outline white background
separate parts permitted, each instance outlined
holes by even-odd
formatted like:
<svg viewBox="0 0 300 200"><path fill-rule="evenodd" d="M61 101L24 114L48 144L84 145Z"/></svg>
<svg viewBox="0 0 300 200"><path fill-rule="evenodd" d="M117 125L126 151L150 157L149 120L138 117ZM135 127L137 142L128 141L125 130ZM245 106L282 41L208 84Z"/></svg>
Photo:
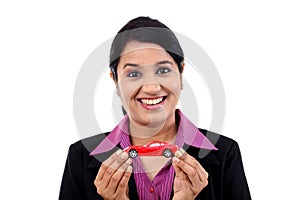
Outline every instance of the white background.
<svg viewBox="0 0 300 200"><path fill-rule="evenodd" d="M99 45L112 36L129 20L137 16L144 15L159 19L175 31L183 34L195 41L207 52L217 67L224 84L226 96L226 119L222 134L235 139L239 143L242 153L245 169L253 199L299 199L299 166L298 145L300 100L299 89L300 15L298 1L208 1L195 3L196 1L122 1L99 1L0 1L0 96L0 130L1 136L0 199L57 199L68 147L72 143L79 139L73 119L72 109L74 84L82 64L90 53Z"/></svg>

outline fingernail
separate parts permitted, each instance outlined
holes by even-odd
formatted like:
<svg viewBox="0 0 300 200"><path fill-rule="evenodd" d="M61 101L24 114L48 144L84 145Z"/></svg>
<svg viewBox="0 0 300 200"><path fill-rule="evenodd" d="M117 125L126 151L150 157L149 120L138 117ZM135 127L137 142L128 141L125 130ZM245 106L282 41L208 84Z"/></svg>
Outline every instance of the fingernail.
<svg viewBox="0 0 300 200"><path fill-rule="evenodd" d="M116 155L120 155L122 152L122 150L120 149L116 151Z"/></svg>
<svg viewBox="0 0 300 200"><path fill-rule="evenodd" d="M128 172L132 172L133 169L132 166L128 166L127 170L125 171Z"/></svg>
<svg viewBox="0 0 300 200"><path fill-rule="evenodd" d="M185 153L185 150L182 148L180 148L181 153Z"/></svg>
<svg viewBox="0 0 300 200"><path fill-rule="evenodd" d="M173 162L178 163L181 161L176 157L173 157Z"/></svg>
<svg viewBox="0 0 300 200"><path fill-rule="evenodd" d="M180 150L177 150L175 153L176 156L178 157L182 157L183 154L182 153Z"/></svg>
<svg viewBox="0 0 300 200"><path fill-rule="evenodd" d="M121 155L121 159L127 159L128 155L126 152L123 152Z"/></svg>
<svg viewBox="0 0 300 200"><path fill-rule="evenodd" d="M126 162L126 164L130 165L132 162L131 158L130 160L129 158Z"/></svg>

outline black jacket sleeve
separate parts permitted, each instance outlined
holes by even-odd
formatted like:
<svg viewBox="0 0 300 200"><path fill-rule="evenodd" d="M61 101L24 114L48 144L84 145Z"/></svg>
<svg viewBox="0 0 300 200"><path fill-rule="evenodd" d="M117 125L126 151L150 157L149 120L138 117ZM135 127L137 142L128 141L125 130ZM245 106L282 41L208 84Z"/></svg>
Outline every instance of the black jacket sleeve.
<svg viewBox="0 0 300 200"><path fill-rule="evenodd" d="M77 152L74 146L75 145L71 145L69 149L68 155L64 171L60 190L59 199L60 200L80 200L84 199L83 194L84 194L82 184L83 184L82 175L81 177L83 170L83 164L82 157L79 152Z"/></svg>
<svg viewBox="0 0 300 200"><path fill-rule="evenodd" d="M224 167L224 199L237 200L249 200L251 199L249 190L244 170L240 151L238 144L234 141L232 145L229 149L227 153L226 159Z"/></svg>

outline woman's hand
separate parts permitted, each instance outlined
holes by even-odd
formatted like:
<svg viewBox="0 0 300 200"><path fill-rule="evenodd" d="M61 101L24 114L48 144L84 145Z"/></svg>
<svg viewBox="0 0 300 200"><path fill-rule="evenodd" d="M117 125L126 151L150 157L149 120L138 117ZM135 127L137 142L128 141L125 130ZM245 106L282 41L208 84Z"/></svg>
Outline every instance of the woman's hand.
<svg viewBox="0 0 300 200"><path fill-rule="evenodd" d="M108 159L103 162L95 179L94 183L97 188L97 193L102 196L106 200L128 200L128 182L132 171L132 167L130 165L132 162L130 158L128 158L128 154L121 151L123 150L119 150L111 155Z"/></svg>
<svg viewBox="0 0 300 200"><path fill-rule="evenodd" d="M175 170L176 175L174 181L174 195L173 200L190 200L195 199L198 194L202 191L202 189L206 187L208 183L208 174L205 170L195 158L189 155L181 148L181 149L176 151L172 161L173 161L173 166Z"/></svg>

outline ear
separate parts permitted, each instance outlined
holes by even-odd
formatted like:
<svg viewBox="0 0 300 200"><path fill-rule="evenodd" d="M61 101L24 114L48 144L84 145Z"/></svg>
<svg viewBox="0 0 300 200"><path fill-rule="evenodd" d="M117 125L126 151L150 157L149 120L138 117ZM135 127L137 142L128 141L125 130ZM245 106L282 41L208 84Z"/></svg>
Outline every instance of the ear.
<svg viewBox="0 0 300 200"><path fill-rule="evenodd" d="M117 82L114 78L114 76L112 71L110 71L110 76L111 78L114 82L117 87Z"/></svg>
<svg viewBox="0 0 300 200"><path fill-rule="evenodd" d="M184 60L181 64L182 69L182 73L183 73L185 65Z"/></svg>
<svg viewBox="0 0 300 200"><path fill-rule="evenodd" d="M110 77L114 80L113 72L111 70L110 73Z"/></svg>
<svg viewBox="0 0 300 200"><path fill-rule="evenodd" d="M116 91L118 96L120 97L120 94L118 85L116 83Z"/></svg>
<svg viewBox="0 0 300 200"><path fill-rule="evenodd" d="M185 64L183 61L181 64L182 70L181 74L180 72L181 86L181 91L183 89L182 76L183 71L184 71Z"/></svg>
<svg viewBox="0 0 300 200"><path fill-rule="evenodd" d="M110 76L114 82L116 87L118 97L119 95L120 97L118 86L117 81L115 81L113 74L112 70L111 72L110 70Z"/></svg>

